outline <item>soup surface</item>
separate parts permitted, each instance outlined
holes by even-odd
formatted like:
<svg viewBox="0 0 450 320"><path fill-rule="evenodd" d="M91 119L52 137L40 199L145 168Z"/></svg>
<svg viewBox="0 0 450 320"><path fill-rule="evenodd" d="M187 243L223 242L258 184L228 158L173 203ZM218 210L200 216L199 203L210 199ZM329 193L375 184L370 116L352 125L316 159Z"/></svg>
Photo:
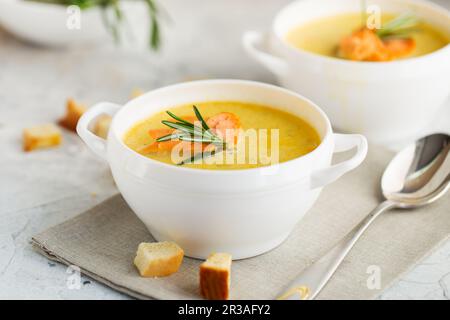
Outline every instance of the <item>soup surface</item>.
<svg viewBox="0 0 450 320"><path fill-rule="evenodd" d="M356 30L360 29L362 25L361 13L348 13L329 17L321 18L299 26L294 28L286 34L286 41L295 47L318 54L331 57L337 57L337 48L341 39L349 35ZM425 55L440 49L449 44L449 37L429 24L421 21L414 30L408 36L415 40L415 48L408 54L401 57L401 59L415 57ZM382 25L396 17L392 14L386 14L381 17Z"/></svg>
<svg viewBox="0 0 450 320"><path fill-rule="evenodd" d="M227 143L227 151L222 151L196 162L183 164L183 166L201 169L242 169L259 167L273 164L252 152L251 148L257 146L259 152L261 146L267 145L267 156L273 156L273 148L277 148L277 157L276 162L284 162L304 155L315 149L320 143L320 137L314 128L303 120L291 114L266 106L248 103L229 101L219 101L217 102L207 102L195 103L206 122L213 128L214 124L218 129L223 122L228 126L230 116L234 123L239 123L240 132L256 132L256 135L239 136ZM179 164L179 160L174 160L173 149L169 150L165 148L155 148L157 135L152 133L162 130L160 135L167 134L168 127L162 124L162 120L174 120L165 112L160 112L136 124L126 132L123 139L125 144L136 152L155 160L170 164ZM182 118L194 123L193 103L170 108L169 111ZM236 149L244 141L244 153L238 161ZM218 127L213 119L225 119L226 121L219 122ZM278 139L271 135L277 132ZM226 120L222 115L229 115Z"/></svg>

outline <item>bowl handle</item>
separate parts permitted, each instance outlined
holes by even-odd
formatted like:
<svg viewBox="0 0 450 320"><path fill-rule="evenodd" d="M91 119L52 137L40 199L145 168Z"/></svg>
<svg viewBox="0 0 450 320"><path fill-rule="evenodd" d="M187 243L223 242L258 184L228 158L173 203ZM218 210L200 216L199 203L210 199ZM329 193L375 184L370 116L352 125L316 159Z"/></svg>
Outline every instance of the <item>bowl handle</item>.
<svg viewBox="0 0 450 320"><path fill-rule="evenodd" d="M275 74L279 75L283 75L287 72L288 68L287 64L284 60L258 48L264 47L264 44L268 43L267 34L262 34L258 32L254 31L248 31L243 34L242 40L243 46L249 55L268 69Z"/></svg>
<svg viewBox="0 0 450 320"><path fill-rule="evenodd" d="M102 102L95 105L85 112L78 121L76 129L78 134L81 138L92 151L98 156L105 160L106 160L106 140L92 133L89 129L89 125L92 120L102 114L107 114L113 116L122 106L112 103L106 102Z"/></svg>
<svg viewBox="0 0 450 320"><path fill-rule="evenodd" d="M322 187L333 182L346 173L352 170L361 164L367 155L368 145L366 138L362 135L356 134L333 134L335 144L334 153L347 151L356 147L356 152L351 158L339 163L323 169L314 172L311 177L311 189Z"/></svg>

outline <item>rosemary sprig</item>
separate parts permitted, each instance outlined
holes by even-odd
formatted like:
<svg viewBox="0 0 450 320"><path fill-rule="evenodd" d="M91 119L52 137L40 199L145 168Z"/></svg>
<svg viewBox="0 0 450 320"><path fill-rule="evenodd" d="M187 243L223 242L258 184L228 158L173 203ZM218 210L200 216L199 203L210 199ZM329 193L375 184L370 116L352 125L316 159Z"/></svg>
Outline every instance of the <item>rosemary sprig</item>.
<svg viewBox="0 0 450 320"><path fill-rule="evenodd" d="M397 37L395 36L404 37L409 33L415 30L419 22L416 16L409 13L404 14L400 15L390 21L384 25L383 25L381 29L377 30L376 33L381 39L389 37Z"/></svg>
<svg viewBox="0 0 450 320"><path fill-rule="evenodd" d="M194 105L193 107L195 114L197 118L201 123L203 128L207 131L210 130L210 129L206 122L203 118L197 107Z"/></svg>
<svg viewBox="0 0 450 320"><path fill-rule="evenodd" d="M158 142L162 142L172 140L176 140L192 142L213 144L216 148L212 150L198 153L189 158L182 161L178 165L188 164L194 162L199 159L204 157L208 157L223 151L227 147L224 140L212 132L197 107L194 104L193 109L195 114L201 125L201 126L195 124L185 120L177 116L170 111L166 111L167 114L177 122L162 120L161 123L171 128L177 130L177 132L160 137L155 140Z"/></svg>
<svg viewBox="0 0 450 320"><path fill-rule="evenodd" d="M162 123L167 126L173 129L180 131L182 133L175 133L180 137L178 137L181 141L181 138L186 139L193 139L197 140L202 139L206 142L212 143L216 141L221 143L221 139L210 132L203 129L202 128L189 123L174 122L163 120ZM157 138L157 142L161 142L158 140Z"/></svg>
<svg viewBox="0 0 450 320"><path fill-rule="evenodd" d="M184 123L189 124L191 123L177 116L171 112L170 111L166 111L167 114L174 119L178 121Z"/></svg>
<svg viewBox="0 0 450 320"><path fill-rule="evenodd" d="M105 28L109 31L116 42L120 41L119 33L118 31L125 17L122 9L120 5L121 0L26 0L35 2L55 4L68 6L75 5L84 10L98 6L102 9L103 21ZM158 9L154 0L142 0L147 4L150 21L150 33L149 44L151 48L155 50L159 48L161 42L161 38L158 15ZM113 13L113 17L109 17L107 11L108 9L112 9Z"/></svg>
<svg viewBox="0 0 450 320"><path fill-rule="evenodd" d="M198 160L203 158L212 156L224 150L224 147L222 146L218 146L217 148L210 151L202 152L203 153L198 153L189 158L184 160L177 164L178 165L182 165L192 163Z"/></svg>

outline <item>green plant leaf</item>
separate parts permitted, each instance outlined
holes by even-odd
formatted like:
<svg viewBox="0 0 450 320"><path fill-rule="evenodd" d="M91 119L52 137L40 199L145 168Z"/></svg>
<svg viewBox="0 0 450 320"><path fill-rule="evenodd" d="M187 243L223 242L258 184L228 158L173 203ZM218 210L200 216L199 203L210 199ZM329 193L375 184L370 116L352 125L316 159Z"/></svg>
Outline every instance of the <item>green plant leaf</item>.
<svg viewBox="0 0 450 320"><path fill-rule="evenodd" d="M409 13L404 14L400 15L383 25L381 29L377 30L376 33L380 38L393 37L398 35L400 36L404 36L407 34L416 30L419 23L419 21L417 17Z"/></svg>
<svg viewBox="0 0 450 320"><path fill-rule="evenodd" d="M193 107L195 114L197 118L201 123L205 131L206 129L206 131L210 130L210 129L206 122L203 118L197 107L194 104Z"/></svg>

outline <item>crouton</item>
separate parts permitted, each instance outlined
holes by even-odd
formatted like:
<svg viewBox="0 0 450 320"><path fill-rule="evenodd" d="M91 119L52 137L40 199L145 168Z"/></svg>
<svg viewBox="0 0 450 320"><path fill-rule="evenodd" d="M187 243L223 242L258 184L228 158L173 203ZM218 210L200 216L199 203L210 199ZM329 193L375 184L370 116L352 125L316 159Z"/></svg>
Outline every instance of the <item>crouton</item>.
<svg viewBox="0 0 450 320"><path fill-rule="evenodd" d="M67 101L66 108L66 113L64 117L58 122L61 126L69 130L76 132L76 128L78 121L82 115L87 109L84 105L78 103L72 99L68 99Z"/></svg>
<svg viewBox="0 0 450 320"><path fill-rule="evenodd" d="M61 144L62 138L61 132L59 128L52 124L45 124L31 127L24 129L23 134L23 147L24 151L31 151L37 149L51 147L56 146Z"/></svg>
<svg viewBox="0 0 450 320"><path fill-rule="evenodd" d="M204 298L212 300L226 300L229 298L231 266L232 258L230 254L224 253L215 253L210 255L206 261L201 264L200 269L200 291Z"/></svg>
<svg viewBox="0 0 450 320"><path fill-rule="evenodd" d="M184 252L176 243L170 242L156 242L152 243L143 243L139 244L134 263L142 277L162 277L170 275L178 271L183 259Z"/></svg>

